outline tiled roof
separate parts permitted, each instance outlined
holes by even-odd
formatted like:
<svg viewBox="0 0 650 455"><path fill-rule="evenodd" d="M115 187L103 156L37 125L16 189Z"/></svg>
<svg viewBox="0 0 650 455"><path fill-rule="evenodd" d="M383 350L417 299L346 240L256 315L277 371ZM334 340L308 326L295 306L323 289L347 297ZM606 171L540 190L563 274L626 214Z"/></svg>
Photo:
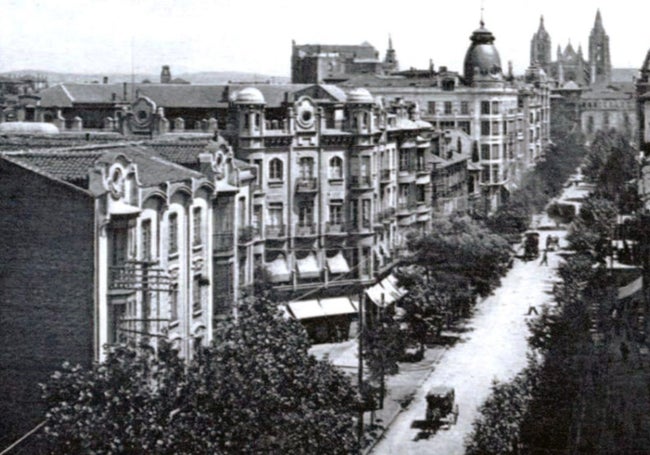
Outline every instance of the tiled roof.
<svg viewBox="0 0 650 455"><path fill-rule="evenodd" d="M94 151L90 151L71 153L64 153L52 151L45 151L29 152L10 153L1 155L9 161L13 162L33 171L57 180L61 180L75 185L88 190L88 177L89 171L97 162L102 156L101 152Z"/></svg>
<svg viewBox="0 0 650 455"><path fill-rule="evenodd" d="M253 86L261 91L265 99L267 107L279 107L285 98L285 94L309 87L310 84L245 84L217 85L152 84L126 84L127 99L131 99L132 93L151 98L159 107L174 108L218 108L227 106L229 94L227 88L231 94L246 87ZM75 104L109 104L123 102L124 84L94 84L66 83L50 87L40 92L42 107L71 107ZM325 89L334 93L337 89L329 87Z"/></svg>
<svg viewBox="0 0 650 455"><path fill-rule="evenodd" d="M198 166L198 155L204 152L209 141L207 139L204 141L193 141L185 143L179 142L148 143L147 146L153 150L164 159L168 161L186 166L194 167Z"/></svg>
<svg viewBox="0 0 650 455"><path fill-rule="evenodd" d="M137 165L139 181L145 186L154 186L167 182L174 182L186 180L192 178L203 178L202 174L173 163L159 156L152 150L140 145L122 144L115 146L90 147L48 150L13 152L5 152L2 156L8 160L51 178L67 182L88 190L89 171L100 161L112 162L119 155L123 155Z"/></svg>

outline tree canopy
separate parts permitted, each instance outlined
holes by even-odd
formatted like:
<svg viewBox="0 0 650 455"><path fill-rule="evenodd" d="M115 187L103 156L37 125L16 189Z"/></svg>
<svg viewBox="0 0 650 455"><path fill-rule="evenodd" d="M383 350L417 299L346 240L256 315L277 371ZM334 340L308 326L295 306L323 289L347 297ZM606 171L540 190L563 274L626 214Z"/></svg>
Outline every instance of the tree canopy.
<svg viewBox="0 0 650 455"><path fill-rule="evenodd" d="M217 324L212 345L198 353L192 362L186 364L169 345L162 343L157 352L132 346L119 346L108 349L106 361L88 370L66 365L44 387L44 395L49 408L45 434L52 453L227 453L318 453L347 454L357 444L352 420L359 406L358 394L344 375L327 362L317 360L308 354L309 343L305 332L297 322L285 320L260 301L241 309L238 320L229 320Z"/></svg>

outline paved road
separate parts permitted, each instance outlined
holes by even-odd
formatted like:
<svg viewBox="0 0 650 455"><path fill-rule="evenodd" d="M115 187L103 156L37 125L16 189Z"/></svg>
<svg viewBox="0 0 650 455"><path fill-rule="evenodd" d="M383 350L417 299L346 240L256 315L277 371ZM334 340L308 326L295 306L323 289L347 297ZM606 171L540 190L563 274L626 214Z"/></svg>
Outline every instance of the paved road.
<svg viewBox="0 0 650 455"><path fill-rule="evenodd" d="M508 380L521 370L526 363L528 329L526 323L529 307L534 304L539 310L540 305L552 302L551 290L560 258L556 253L548 253L548 266L539 265L540 260L525 262L517 260L494 294L478 304L474 315L467 325L469 329L458 343L445 354L440 363L427 379L410 406L396 420L372 452L374 454L428 454L451 455L464 453L464 439L471 430L471 426L477 415L477 409L488 396L493 379ZM427 439L418 438L419 430L413 427L414 422L422 420L425 414L424 394L431 386L443 384L454 387L460 411L457 424L446 430L441 430ZM541 231L540 244L542 248L547 234L558 235L563 241L564 231Z"/></svg>

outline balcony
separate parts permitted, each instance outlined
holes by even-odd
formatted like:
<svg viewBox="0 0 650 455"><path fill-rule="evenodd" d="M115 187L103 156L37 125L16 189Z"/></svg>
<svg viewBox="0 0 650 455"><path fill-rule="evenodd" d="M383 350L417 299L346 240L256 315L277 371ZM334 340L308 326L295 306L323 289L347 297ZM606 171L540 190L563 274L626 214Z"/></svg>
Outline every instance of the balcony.
<svg viewBox="0 0 650 455"><path fill-rule="evenodd" d="M265 228L265 239L277 239L286 237L286 226L282 224L277 225L267 225Z"/></svg>
<svg viewBox="0 0 650 455"><path fill-rule="evenodd" d="M346 235L347 233L347 229L345 223L341 221L342 222L327 222L326 225L326 233L329 235Z"/></svg>
<svg viewBox="0 0 650 455"><path fill-rule="evenodd" d="M415 166L415 170L416 174L421 175L426 175L430 173L432 169L431 166L424 163L419 163Z"/></svg>
<svg viewBox="0 0 650 455"><path fill-rule="evenodd" d="M370 175L364 176L350 176L350 185L351 189L356 190L361 190L372 189L372 180Z"/></svg>
<svg viewBox="0 0 650 455"><path fill-rule="evenodd" d="M380 179L381 183L390 183L392 179L392 175L393 171L389 169L383 169L385 170L381 170L380 177Z"/></svg>
<svg viewBox="0 0 650 455"><path fill-rule="evenodd" d="M148 262L130 261L121 266L117 266L109 267L109 276L108 289L113 293L122 291L129 292L147 290L151 291L170 292L172 284L170 276L162 269L154 266Z"/></svg>
<svg viewBox="0 0 650 455"><path fill-rule="evenodd" d="M311 236L316 235L317 231L316 227L317 227L315 223L298 223L295 227L295 236L300 237Z"/></svg>
<svg viewBox="0 0 650 455"><path fill-rule="evenodd" d="M296 193L314 193L318 191L318 183L316 178L310 177L305 177L303 178L298 178L296 182Z"/></svg>
<svg viewBox="0 0 650 455"><path fill-rule="evenodd" d="M410 202L398 202L397 207L397 214L400 215L408 215L416 209L416 205Z"/></svg>
<svg viewBox="0 0 650 455"><path fill-rule="evenodd" d="M234 244L234 232L230 231L226 232L221 232L213 234L213 246L214 252L220 253L232 251Z"/></svg>
<svg viewBox="0 0 650 455"><path fill-rule="evenodd" d="M240 228L239 231L238 244L244 244L252 242L255 238L259 238L260 232L259 227L250 225L252 226L245 226Z"/></svg>

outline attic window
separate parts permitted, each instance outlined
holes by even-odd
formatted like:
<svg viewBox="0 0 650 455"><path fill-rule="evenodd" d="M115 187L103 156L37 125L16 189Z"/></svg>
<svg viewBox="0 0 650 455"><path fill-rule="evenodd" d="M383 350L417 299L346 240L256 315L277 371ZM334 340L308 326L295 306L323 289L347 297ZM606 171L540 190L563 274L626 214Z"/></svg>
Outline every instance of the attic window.
<svg viewBox="0 0 650 455"><path fill-rule="evenodd" d="M306 123L310 121L312 117L312 115L311 111L307 110L306 110L304 111L303 111L301 116L303 121L304 122Z"/></svg>

